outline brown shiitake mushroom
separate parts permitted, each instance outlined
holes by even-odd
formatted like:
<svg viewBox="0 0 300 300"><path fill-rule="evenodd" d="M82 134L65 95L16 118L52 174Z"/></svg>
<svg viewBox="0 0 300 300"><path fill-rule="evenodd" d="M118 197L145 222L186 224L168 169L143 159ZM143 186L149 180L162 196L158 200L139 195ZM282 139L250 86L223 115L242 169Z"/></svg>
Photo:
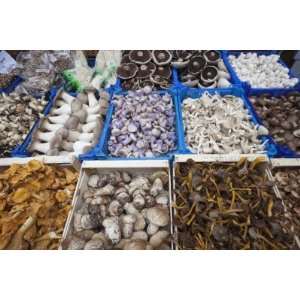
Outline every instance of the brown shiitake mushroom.
<svg viewBox="0 0 300 300"><path fill-rule="evenodd" d="M167 65L171 62L172 58L172 55L170 51L166 50L153 50L152 53L152 58L156 65L160 66Z"/></svg>
<svg viewBox="0 0 300 300"><path fill-rule="evenodd" d="M221 56L220 52L215 50L209 50L204 52L204 57L208 63L211 63L215 64L220 60Z"/></svg>
<svg viewBox="0 0 300 300"><path fill-rule="evenodd" d="M200 74L200 73L204 68L206 64L206 60L201 56L196 56L192 58L191 59L188 66L188 70L191 74L195 75Z"/></svg>
<svg viewBox="0 0 300 300"><path fill-rule="evenodd" d="M278 143L282 145L286 145L293 151L300 153L300 92L295 92L293 93L275 97L270 95L265 94L257 97L253 96L249 98L259 116L261 117L263 124L269 130L270 134L274 139Z"/></svg>
<svg viewBox="0 0 300 300"><path fill-rule="evenodd" d="M129 58L131 62L138 64L147 64L151 59L151 52L148 50L134 50L129 52Z"/></svg>
<svg viewBox="0 0 300 300"><path fill-rule="evenodd" d="M163 78L168 79L171 77L172 71L171 73L171 68L168 66L158 66L154 72L153 71L153 76L156 76L157 75Z"/></svg>
<svg viewBox="0 0 300 300"><path fill-rule="evenodd" d="M201 81L208 83L215 82L218 76L218 69L212 66L206 66L201 73Z"/></svg>
<svg viewBox="0 0 300 300"><path fill-rule="evenodd" d="M130 79L134 77L137 73L138 71L138 67L133 63L124 63L119 66L117 70L117 75L122 79Z"/></svg>
<svg viewBox="0 0 300 300"><path fill-rule="evenodd" d="M153 69L153 66L150 65L150 63L148 64L144 64L139 66L138 71L136 75L136 78L140 79L149 78L152 73Z"/></svg>

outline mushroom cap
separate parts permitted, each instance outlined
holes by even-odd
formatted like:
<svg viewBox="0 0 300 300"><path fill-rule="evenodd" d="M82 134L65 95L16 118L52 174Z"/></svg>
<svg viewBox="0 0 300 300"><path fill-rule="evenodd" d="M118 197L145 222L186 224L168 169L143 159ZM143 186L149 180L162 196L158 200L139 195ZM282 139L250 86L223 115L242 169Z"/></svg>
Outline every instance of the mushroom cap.
<svg viewBox="0 0 300 300"><path fill-rule="evenodd" d="M205 59L209 62L218 62L221 56L219 51L213 50L207 50L209 51L205 51L204 55Z"/></svg>
<svg viewBox="0 0 300 300"><path fill-rule="evenodd" d="M151 66L145 65L147 64L141 64L143 65L139 65L138 71L136 75L136 78L142 79L145 78L149 78L152 72L153 72L153 68L151 71ZM155 66L154 63L153 65Z"/></svg>
<svg viewBox="0 0 300 300"><path fill-rule="evenodd" d="M147 246L147 242L143 240L132 240L130 241L126 243L125 242L124 250L145 250Z"/></svg>
<svg viewBox="0 0 300 300"><path fill-rule="evenodd" d="M156 64L160 66L166 65L170 63L173 57L170 51L166 50L153 50L152 53L152 58L155 63Z"/></svg>
<svg viewBox="0 0 300 300"><path fill-rule="evenodd" d="M149 79L150 80L145 80L141 81L140 86L141 88L148 87L152 88L154 87L154 83Z"/></svg>
<svg viewBox="0 0 300 300"><path fill-rule="evenodd" d="M151 58L151 52L148 50L133 50L129 52L129 59L133 62L137 64L145 64L149 62L150 62Z"/></svg>
<svg viewBox="0 0 300 300"><path fill-rule="evenodd" d="M158 66L154 72L153 71L153 76L159 75L159 76L167 79L171 79L170 78L172 74L172 72L170 66Z"/></svg>
<svg viewBox="0 0 300 300"><path fill-rule="evenodd" d="M188 70L191 74L195 75L200 73L204 68L206 64L206 61L204 57L200 56L196 56L192 58L191 59L188 66Z"/></svg>
<svg viewBox="0 0 300 300"><path fill-rule="evenodd" d="M218 76L218 72L217 68L216 68L212 66L206 66L201 73L201 81L205 82L207 83L212 82L216 80Z"/></svg>
<svg viewBox="0 0 300 300"><path fill-rule="evenodd" d="M153 207L146 210L146 216L150 223L160 227L163 227L169 224L169 213L167 209L159 207Z"/></svg>
<svg viewBox="0 0 300 300"><path fill-rule="evenodd" d="M138 70L138 67L133 63L124 63L126 64L122 64L118 67L117 72L118 77L122 79L129 79L133 78L136 74Z"/></svg>
<svg viewBox="0 0 300 300"><path fill-rule="evenodd" d="M183 60L187 60L191 58L193 54L192 55L192 51L186 50L176 50L175 52L176 58L182 59Z"/></svg>
<svg viewBox="0 0 300 300"><path fill-rule="evenodd" d="M167 79L159 75L150 75L150 79L152 82L161 86L168 86L169 83Z"/></svg>

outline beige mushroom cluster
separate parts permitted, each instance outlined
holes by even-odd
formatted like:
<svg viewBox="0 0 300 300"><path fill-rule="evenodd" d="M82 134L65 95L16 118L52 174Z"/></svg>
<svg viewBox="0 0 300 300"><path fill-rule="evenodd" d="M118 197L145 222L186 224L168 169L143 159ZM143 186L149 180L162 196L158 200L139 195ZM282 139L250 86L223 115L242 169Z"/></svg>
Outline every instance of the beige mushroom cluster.
<svg viewBox="0 0 300 300"><path fill-rule="evenodd" d="M157 249L170 249L170 216L169 207L168 174L164 171L158 171L150 175L140 174L130 174L127 172L114 172L102 174L95 173L90 175L87 184L88 188L83 194L78 209L75 208L71 233L67 237L63 244L64 248L74 250L85 249L87 250L98 249L148 250Z"/></svg>

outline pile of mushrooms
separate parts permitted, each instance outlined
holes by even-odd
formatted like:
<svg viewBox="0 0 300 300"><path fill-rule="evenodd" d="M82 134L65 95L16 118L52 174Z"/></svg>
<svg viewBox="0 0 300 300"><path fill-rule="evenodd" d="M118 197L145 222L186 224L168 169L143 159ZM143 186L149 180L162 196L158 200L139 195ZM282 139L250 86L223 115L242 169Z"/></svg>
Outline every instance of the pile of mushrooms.
<svg viewBox="0 0 300 300"><path fill-rule="evenodd" d="M22 94L14 93L7 95L3 93L0 96L0 157L6 157L10 156L10 152L19 144L21 144L26 137L32 127L34 123L38 118L42 116L42 112L44 108L48 102L44 98L40 99L37 99L31 96Z"/></svg>
<svg viewBox="0 0 300 300"><path fill-rule="evenodd" d="M262 95L257 97L253 96L250 99L250 100L254 106L256 111L261 118L264 125L270 132L275 141L282 145L286 145L292 150L300 154L300 93L291 93L289 94L275 97L270 95Z"/></svg>
<svg viewBox="0 0 300 300"><path fill-rule="evenodd" d="M94 173L89 176L87 184L87 189L83 194L79 205L75 211L73 217L72 229L65 240L62 244L62 248L76 250L83 249L87 250L106 249L140 250L161 249L170 249L170 218L168 184L168 174L164 171L158 171L149 175L143 174L131 174L127 172L121 172L115 171L106 174L102 173Z"/></svg>
<svg viewBox="0 0 300 300"><path fill-rule="evenodd" d="M40 120L40 123L32 138L32 142L29 147L29 151L34 154L57 155L65 155L72 154L79 155L87 152L97 144L99 136L102 130L104 119L108 107L109 95L106 91L101 91L97 97L95 88L87 88L84 93L80 93L75 97L63 91L59 92L58 96L49 114L44 118Z"/></svg>
<svg viewBox="0 0 300 300"><path fill-rule="evenodd" d="M179 75L181 82L185 85L190 87L211 88L226 88L231 86L230 80L231 78L229 73L221 57L221 53L219 51L211 50L204 51L190 50L177 50L173 52L173 57L171 65L179 71Z"/></svg>
<svg viewBox="0 0 300 300"><path fill-rule="evenodd" d="M279 190L287 211L286 215L289 220L291 232L294 234L294 244L293 249L300 249L300 168L276 168L273 172Z"/></svg>
<svg viewBox="0 0 300 300"><path fill-rule="evenodd" d="M198 99L187 98L183 101L182 106L186 143L188 147L193 153L216 154L225 154L260 153L264 152L264 146L257 137L268 134L268 130L265 127L256 125L252 122L248 111L245 107L243 100L238 97L230 95L222 96L219 94L210 94L206 92Z"/></svg>
<svg viewBox="0 0 300 300"><path fill-rule="evenodd" d="M27 249L58 249L64 227L71 205L72 198L78 177L78 172L71 167L46 165L36 160L32 160L25 165L20 165L14 164L0 173L0 249L16 250Z"/></svg>
<svg viewBox="0 0 300 300"><path fill-rule="evenodd" d="M174 204L175 210L175 222L178 232L177 248L182 249L210 249L237 250L254 249L258 250L267 249L293 249L294 245L293 236L289 228L281 199L276 196L273 188L274 182L270 181L265 170L265 161L264 157L259 157L251 162L243 157L239 162L227 163L196 163L190 160L185 163L176 164L175 175L175 188L176 200Z"/></svg>
<svg viewBox="0 0 300 300"><path fill-rule="evenodd" d="M125 95L123 94L114 96L113 101L115 108L111 125L111 134L108 143L109 154L113 156L122 157L149 157L158 156L176 149L175 114L171 95L167 93L161 94L153 92L150 87L146 87L142 90L134 91L130 91Z"/></svg>
<svg viewBox="0 0 300 300"><path fill-rule="evenodd" d="M170 65L173 56L171 52L167 50L133 50L131 51L123 51L121 63L117 70L117 74L121 80L122 87L127 90L136 90L144 87L149 86L153 88L167 88L170 86L172 73Z"/></svg>
<svg viewBox="0 0 300 300"><path fill-rule="evenodd" d="M279 62L280 56L275 54L269 55L259 55L255 53L248 52L250 53L241 53L239 56L229 55L229 60L231 64L238 76L241 81L245 81L249 83L252 88L287 88L294 87L300 80L296 78L291 78L289 74L289 69L285 67Z"/></svg>

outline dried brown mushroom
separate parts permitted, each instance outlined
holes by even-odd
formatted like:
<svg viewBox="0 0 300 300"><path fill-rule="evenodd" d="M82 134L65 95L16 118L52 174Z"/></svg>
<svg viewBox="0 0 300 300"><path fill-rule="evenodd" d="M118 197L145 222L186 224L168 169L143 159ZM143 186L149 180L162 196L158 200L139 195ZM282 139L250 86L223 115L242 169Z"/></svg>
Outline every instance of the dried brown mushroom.
<svg viewBox="0 0 300 300"><path fill-rule="evenodd" d="M259 97L252 96L250 100L254 106L257 113L262 120L264 126L269 130L270 134L274 139L278 143L282 145L287 146L293 151L300 153L300 92L295 92L284 95L275 97L267 94L258 96Z"/></svg>
<svg viewBox="0 0 300 300"><path fill-rule="evenodd" d="M61 167L50 165L45 165L38 160L33 160L25 165L13 165L0 173L0 249L58 249L59 242L63 231L65 222L71 207L72 196L75 189L78 173L71 167Z"/></svg>
<svg viewBox="0 0 300 300"><path fill-rule="evenodd" d="M272 173L273 173L282 198L287 210L287 218L289 221L287 222L291 231L294 235L294 242L293 249L300 249L300 168L294 168L288 167L290 168L278 168L274 169Z"/></svg>
<svg viewBox="0 0 300 300"><path fill-rule="evenodd" d="M175 171L175 188L176 200L174 204L175 212L175 224L178 230L178 249L293 249L293 237L287 226L282 202L275 194L273 187L274 183L269 180L264 168L263 160L259 158L251 162L244 158L235 163L196 163L190 160L185 163L177 163Z"/></svg>

